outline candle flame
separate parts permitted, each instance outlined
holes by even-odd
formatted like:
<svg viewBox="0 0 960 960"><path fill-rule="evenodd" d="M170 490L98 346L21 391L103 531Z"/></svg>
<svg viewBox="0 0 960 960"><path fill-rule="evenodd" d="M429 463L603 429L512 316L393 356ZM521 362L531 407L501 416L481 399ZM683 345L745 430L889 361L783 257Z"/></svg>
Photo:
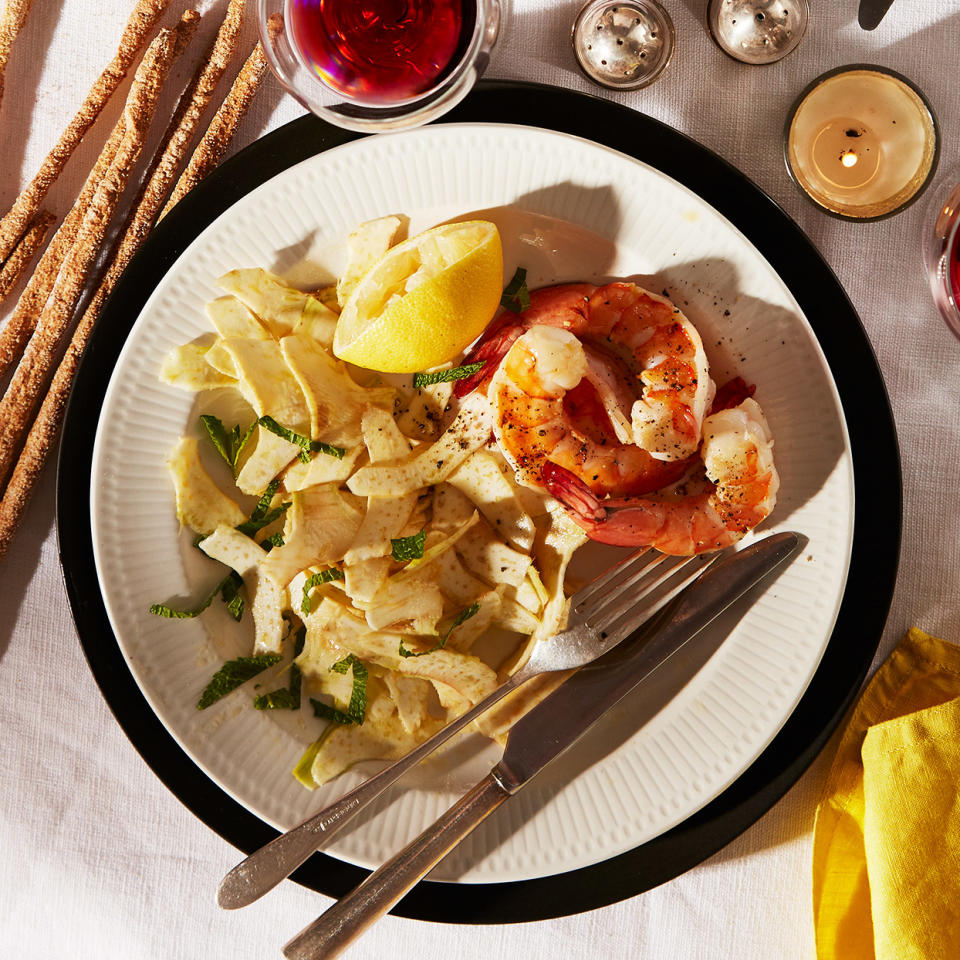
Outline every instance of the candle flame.
<svg viewBox="0 0 960 960"><path fill-rule="evenodd" d="M843 166L849 168L854 166L857 164L858 160L857 154L851 150L842 152L840 159Z"/></svg>

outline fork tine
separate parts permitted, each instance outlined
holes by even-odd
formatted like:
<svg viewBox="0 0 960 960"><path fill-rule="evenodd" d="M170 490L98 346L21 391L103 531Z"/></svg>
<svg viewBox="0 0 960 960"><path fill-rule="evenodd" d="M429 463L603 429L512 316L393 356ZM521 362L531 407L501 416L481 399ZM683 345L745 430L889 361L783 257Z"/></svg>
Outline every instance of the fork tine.
<svg viewBox="0 0 960 960"><path fill-rule="evenodd" d="M671 574L675 568L687 562L690 558L667 555L655 552L654 559L643 569L637 569L615 583L601 595L596 597L588 609L582 609L582 616L593 625L602 625L620 605L623 599L627 598L631 605L642 601L645 596Z"/></svg>
<svg viewBox="0 0 960 960"><path fill-rule="evenodd" d="M577 614L596 596L619 578L627 576L638 570L643 569L659 560L661 555L649 548L644 548L625 559L600 576L584 586L576 592L572 599L572 613Z"/></svg>
<svg viewBox="0 0 960 960"><path fill-rule="evenodd" d="M642 624L665 606L694 581L710 566L727 553L718 552L686 558L674 567L659 581L671 580L668 589L653 597L647 595L645 603L624 605L604 627L604 635L615 643L619 643Z"/></svg>

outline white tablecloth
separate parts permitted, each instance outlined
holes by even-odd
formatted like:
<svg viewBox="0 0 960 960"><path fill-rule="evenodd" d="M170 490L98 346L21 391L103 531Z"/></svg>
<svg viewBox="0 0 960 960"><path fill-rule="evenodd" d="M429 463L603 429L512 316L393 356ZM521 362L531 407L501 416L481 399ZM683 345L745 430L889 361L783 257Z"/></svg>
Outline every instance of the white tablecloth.
<svg viewBox="0 0 960 960"><path fill-rule="evenodd" d="M239 854L186 810L145 765L114 720L87 667L72 623L58 564L54 522L54 469L47 468L18 537L0 570L0 954L23 959L270 957L329 901L290 882L243 912L223 913L213 902L217 883ZM739 167L792 214L830 262L857 307L879 357L895 413L902 451L905 503L901 572L878 658L886 654L909 624L960 642L960 347L934 310L919 257L924 202L884 222L857 225L831 219L808 204L789 180L780 155L784 113L800 89L822 71L852 61L891 66L915 80L932 100L943 131L941 170L957 161L960 114L955 67L960 38L960 0L897 0L878 30L866 34L856 25L856 0L813 4L811 28L797 52L778 65L756 69L729 60L713 44L704 25L705 0L665 0L679 37L673 61L662 79L647 91L618 95L600 91L583 78L573 62L567 37L580 0L515 0L488 76L534 80L611 97L677 127ZM642 896L579 916L524 925L464 927L387 918L346 955L353 958L605 957L700 960L806 960L813 955L810 874L813 815L829 757L824 755L760 822L704 864ZM35 169L112 53L132 0L110 4L87 0L38 1L12 55L0 120L0 205L5 209ZM303 112L271 79L240 130L241 146ZM85 143L50 199L60 214L99 146ZM113 122L119 99L103 119ZM225 4L199 4L219 12Z"/></svg>

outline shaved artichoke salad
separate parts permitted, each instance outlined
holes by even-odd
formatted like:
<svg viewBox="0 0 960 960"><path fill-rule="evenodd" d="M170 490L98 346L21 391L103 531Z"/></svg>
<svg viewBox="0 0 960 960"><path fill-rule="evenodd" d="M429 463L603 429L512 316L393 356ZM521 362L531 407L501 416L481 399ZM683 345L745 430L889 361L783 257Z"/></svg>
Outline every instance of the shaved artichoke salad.
<svg viewBox="0 0 960 960"><path fill-rule="evenodd" d="M168 455L178 518L194 535L192 546L223 565L199 604L185 611L158 602L150 612L173 619L195 617L221 601L234 620L252 619L253 649L216 670L197 705L200 709L244 695L260 710L297 712L306 749L293 772L311 790L360 761L398 758L478 701L524 664L535 642L562 629L568 616L564 580L570 558L586 537L548 496L519 485L492 439L488 400L477 392L458 402L453 395L456 368L389 377L342 363L330 352L340 306L359 277L388 248L395 230L383 220L360 226L347 243L347 266L338 282L305 293L262 269L232 270L217 281L226 294L206 305L211 335L174 349L162 362L161 380L197 394L197 419ZM488 713L477 726L489 737L502 738L516 718L565 678L554 674L528 684Z"/></svg>

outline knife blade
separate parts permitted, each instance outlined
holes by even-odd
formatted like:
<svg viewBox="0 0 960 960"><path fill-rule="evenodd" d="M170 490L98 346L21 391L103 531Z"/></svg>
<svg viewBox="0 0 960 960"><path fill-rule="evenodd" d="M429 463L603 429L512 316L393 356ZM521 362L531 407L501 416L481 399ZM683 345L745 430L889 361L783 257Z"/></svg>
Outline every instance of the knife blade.
<svg viewBox="0 0 960 960"><path fill-rule="evenodd" d="M880 23L892 4L894 0L860 0L858 15L858 22L862 29L869 31L875 29Z"/></svg>
<svg viewBox="0 0 960 960"><path fill-rule="evenodd" d="M510 731L502 759L492 771L492 776L507 793L515 793L547 764L574 744L598 719L767 574L796 553L800 546L800 537L795 533L774 534L716 563L683 593L638 637L578 671L545 700L519 720Z"/></svg>
<svg viewBox="0 0 960 960"><path fill-rule="evenodd" d="M655 622L591 665L582 668L512 726L502 759L493 770L434 824L287 943L282 951L287 960L312 960L335 957L390 908L493 811L587 732L605 713L760 580L794 556L806 540L798 534L789 532L771 535L714 564L661 613Z"/></svg>

